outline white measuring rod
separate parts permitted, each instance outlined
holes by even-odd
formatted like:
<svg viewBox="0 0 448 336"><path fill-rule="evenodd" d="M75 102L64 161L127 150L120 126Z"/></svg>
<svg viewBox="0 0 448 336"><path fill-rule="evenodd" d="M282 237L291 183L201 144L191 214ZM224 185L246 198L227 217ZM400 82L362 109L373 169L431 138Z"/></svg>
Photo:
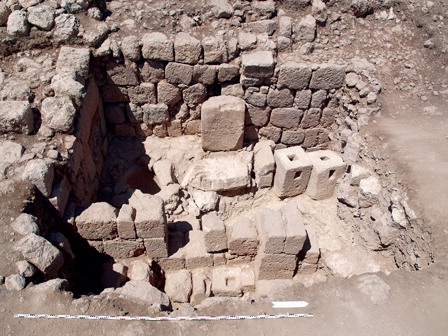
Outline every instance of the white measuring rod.
<svg viewBox="0 0 448 336"><path fill-rule="evenodd" d="M276 302L272 302L273 306L271 307L276 308L303 308L308 306L309 304L308 302L304 301L280 301Z"/></svg>

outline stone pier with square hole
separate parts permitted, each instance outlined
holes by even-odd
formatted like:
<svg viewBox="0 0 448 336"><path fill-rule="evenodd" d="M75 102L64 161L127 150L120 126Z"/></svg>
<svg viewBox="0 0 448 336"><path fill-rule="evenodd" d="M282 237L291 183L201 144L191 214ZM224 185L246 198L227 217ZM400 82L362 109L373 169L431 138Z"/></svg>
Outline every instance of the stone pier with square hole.
<svg viewBox="0 0 448 336"><path fill-rule="evenodd" d="M334 152L329 150L322 150L308 153L308 156L314 166L308 183L307 194L312 198L316 200L322 200L331 197L334 193L337 181L344 173L346 165L343 161L341 157Z"/></svg>
<svg viewBox="0 0 448 336"><path fill-rule="evenodd" d="M311 162L304 150L301 147L297 146L278 150L275 151L274 156L277 168L275 173L273 190L280 198L295 196L304 193L307 187L311 172L313 167Z"/></svg>

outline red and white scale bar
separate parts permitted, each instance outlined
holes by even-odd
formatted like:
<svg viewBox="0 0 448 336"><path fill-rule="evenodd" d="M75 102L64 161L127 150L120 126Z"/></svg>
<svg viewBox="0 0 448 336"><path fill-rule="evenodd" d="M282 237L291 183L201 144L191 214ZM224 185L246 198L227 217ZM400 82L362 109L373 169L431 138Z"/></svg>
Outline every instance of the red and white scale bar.
<svg viewBox="0 0 448 336"><path fill-rule="evenodd" d="M14 317L19 318L42 319L71 319L94 320L113 320L136 321L204 321L209 320L213 321L218 320L242 320L265 319L297 318L302 317L313 317L313 314L288 314L266 315L247 315L225 316L203 316L181 317L166 317L128 316L104 316L82 315L65 315L43 314L14 314Z"/></svg>

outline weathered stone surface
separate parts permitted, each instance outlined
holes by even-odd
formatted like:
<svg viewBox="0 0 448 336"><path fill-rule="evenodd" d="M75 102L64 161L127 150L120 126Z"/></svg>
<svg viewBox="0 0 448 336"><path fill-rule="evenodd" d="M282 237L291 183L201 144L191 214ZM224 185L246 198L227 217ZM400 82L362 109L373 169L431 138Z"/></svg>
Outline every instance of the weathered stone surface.
<svg viewBox="0 0 448 336"><path fill-rule="evenodd" d="M218 216L216 212L212 212L207 214L202 217L202 229L205 234L205 243L207 252L214 253L223 251L227 249L227 237L225 229L224 223Z"/></svg>
<svg viewBox="0 0 448 336"><path fill-rule="evenodd" d="M258 253L255 262L255 267L258 281L259 280L290 279L293 277L296 268L297 262L297 258L295 255L283 254L272 254Z"/></svg>
<svg viewBox="0 0 448 336"><path fill-rule="evenodd" d="M2 26L6 24L8 20L9 15L11 14L11 10L10 9L6 4L6 3L1 2L3 3L0 3L0 26Z"/></svg>
<svg viewBox="0 0 448 336"><path fill-rule="evenodd" d="M202 133L202 146L204 150L215 151L235 150L241 148L243 143L244 122L245 114L245 102L241 98L229 96L218 96L209 98L201 107Z"/></svg>
<svg viewBox="0 0 448 336"><path fill-rule="evenodd" d="M56 247L62 252L65 262L70 262L74 260L75 256L72 249L69 241L62 233L58 232L54 232L47 235L46 236L47 239Z"/></svg>
<svg viewBox="0 0 448 336"><path fill-rule="evenodd" d="M307 154L312 163L313 167L307 189L307 194L312 198L317 200L321 199L325 199L333 196L338 179L344 174L346 165L343 161L342 158L332 151L326 150L321 151L316 151Z"/></svg>
<svg viewBox="0 0 448 336"><path fill-rule="evenodd" d="M203 84L199 83L191 86L185 89L182 93L184 101L189 107L193 107L204 102L206 100L207 96L207 87Z"/></svg>
<svg viewBox="0 0 448 336"><path fill-rule="evenodd" d="M144 63L139 66L139 73L140 77L143 82L157 83L163 80L165 75L165 66L163 62L158 61L146 60Z"/></svg>
<svg viewBox="0 0 448 336"><path fill-rule="evenodd" d="M218 18L230 18L233 14L233 9L229 2L226 0L210 0L210 4L212 7L212 11L214 15Z"/></svg>
<svg viewBox="0 0 448 336"><path fill-rule="evenodd" d="M268 36L272 36L277 29L277 22L274 20L262 20L258 21L248 22L246 25L249 30L254 33L259 34L267 34Z"/></svg>
<svg viewBox="0 0 448 336"><path fill-rule="evenodd" d="M191 194L196 205L200 211L204 213L215 210L217 206L219 200L219 196L215 191L211 191L193 190Z"/></svg>
<svg viewBox="0 0 448 336"><path fill-rule="evenodd" d="M242 31L241 31L238 36L238 41L240 49L244 51L248 50L255 49L257 44L257 38L255 34L249 33Z"/></svg>
<svg viewBox="0 0 448 336"><path fill-rule="evenodd" d="M141 57L142 57L141 52L141 47L139 38L136 36L127 36L125 37L124 37L121 43L121 50L125 58L135 62L140 61Z"/></svg>
<svg viewBox="0 0 448 336"><path fill-rule="evenodd" d="M271 107L275 108L286 107L292 107L294 101L294 97L292 93L289 89L285 88L286 89L279 89L281 90L274 89L270 89L267 96L267 104Z"/></svg>
<svg viewBox="0 0 448 336"><path fill-rule="evenodd" d="M322 24L326 22L328 17L328 13L327 8L325 4L322 0L313 0L312 3L312 8L311 12L312 16L316 19L316 21Z"/></svg>
<svg viewBox="0 0 448 336"><path fill-rule="evenodd" d="M22 253L22 256L29 262L36 266L39 270L45 274L46 278L52 278L56 277L58 272L64 263L64 258L62 253L47 240L33 233L30 233L20 240L17 244L15 248Z"/></svg>
<svg viewBox="0 0 448 336"><path fill-rule="evenodd" d="M143 122L148 125L152 125L159 124L166 122L169 120L168 110L168 106L166 104L160 103L158 104L146 104L142 106L143 118Z"/></svg>
<svg viewBox="0 0 448 336"><path fill-rule="evenodd" d="M133 207L136 211L135 224L137 236L141 238L163 238L166 234L166 219L164 209L164 205L162 199L156 196L145 194L138 190L137 189L129 200L129 205Z"/></svg>
<svg viewBox="0 0 448 336"><path fill-rule="evenodd" d="M20 275L26 278L33 277L31 276L35 275L37 270L36 270L35 266L34 266L27 261L26 260L22 260L15 263L18 271Z"/></svg>
<svg viewBox="0 0 448 336"><path fill-rule="evenodd" d="M117 212L116 208L105 202L100 202L96 203L93 203L78 216L76 217L75 221L78 232L83 238L95 240L106 239L113 239L117 237L117 229L116 224Z"/></svg>
<svg viewBox="0 0 448 336"><path fill-rule="evenodd" d="M42 6L30 7L28 10L28 16L27 18L30 24L35 26L40 29L45 30L51 30L54 24L54 20L55 14L54 10L51 6L43 5Z"/></svg>
<svg viewBox="0 0 448 336"><path fill-rule="evenodd" d="M233 155L229 154L218 157L204 159L191 165L186 174L182 182L182 186L192 186L195 188L206 191L226 191L242 189L250 185L250 167L245 158L238 154L246 155L241 153Z"/></svg>
<svg viewBox="0 0 448 336"><path fill-rule="evenodd" d="M247 54L242 54L242 74L247 77L252 78L258 78L262 79L271 77L273 75L274 67L274 61L273 57L272 52L266 51L260 51Z"/></svg>
<svg viewBox="0 0 448 336"><path fill-rule="evenodd" d="M302 119L303 115L303 111L295 108L277 108L272 110L271 115L270 121L272 125L279 127L286 128L292 128L297 127L300 123Z"/></svg>
<svg viewBox="0 0 448 336"><path fill-rule="evenodd" d="M168 257L168 253L167 246L165 239L166 238L147 238L149 239L144 239L144 244L146 251L147 255L151 257L152 258L164 258Z"/></svg>
<svg viewBox="0 0 448 336"><path fill-rule="evenodd" d="M103 241L103 247L104 251L103 253L112 257L115 259L122 259L135 257L140 255L144 253L145 248L142 241L116 239L114 240L107 240Z"/></svg>
<svg viewBox="0 0 448 336"><path fill-rule="evenodd" d="M238 75L239 77L240 71L240 70L239 66L235 64L231 64L223 63L218 66L218 73L217 78L218 76L218 81L222 83L222 82L231 81L235 80Z"/></svg>
<svg viewBox="0 0 448 336"><path fill-rule="evenodd" d="M127 282L124 286L115 290L114 293L118 294L124 298L128 298L149 304L149 305L158 306L163 310L169 309L171 305L170 299L168 295L162 292L148 282L136 280L132 280Z"/></svg>
<svg viewBox="0 0 448 336"><path fill-rule="evenodd" d="M166 273L165 292L170 298L174 302L189 302L192 291L192 278L190 270L178 270L180 271L170 272Z"/></svg>
<svg viewBox="0 0 448 336"><path fill-rule="evenodd" d="M273 191L280 197L288 197L298 195L302 193L306 190L311 173L312 167L311 161L301 147L290 147L284 149L276 150L274 154L277 168L275 174Z"/></svg>
<svg viewBox="0 0 448 336"><path fill-rule="evenodd" d="M312 72L311 67L306 65L306 64L294 62L286 62L281 65L279 71L278 84L279 88L284 88L284 87L298 90L302 90L307 88L311 78Z"/></svg>
<svg viewBox="0 0 448 336"><path fill-rule="evenodd" d="M174 48L173 43L167 36L163 34L158 32L148 33L143 35L142 40L142 54L144 58L149 60L170 61L174 61Z"/></svg>
<svg viewBox="0 0 448 336"><path fill-rule="evenodd" d="M345 78L345 67L340 65L332 64L324 64L319 66L319 70L314 71L309 85L311 89L320 89L325 90L336 89L340 88L344 84Z"/></svg>
<svg viewBox="0 0 448 336"><path fill-rule="evenodd" d="M176 84L182 84L189 85L192 80L193 72L193 68L191 65L180 63L171 62L166 65L165 71L165 75L166 79L169 83Z"/></svg>
<svg viewBox="0 0 448 336"><path fill-rule="evenodd" d="M266 106L267 99L267 95L258 91L257 91L253 88L248 88L245 93L244 96L245 101L249 104L254 105L252 106L262 107Z"/></svg>
<svg viewBox="0 0 448 336"><path fill-rule="evenodd" d="M167 82L168 81L163 80L158 83L157 88L157 97L158 103L162 103L171 106L175 104L181 100L182 98L181 94L181 90L175 85Z"/></svg>
<svg viewBox="0 0 448 336"><path fill-rule="evenodd" d="M313 42L316 36L316 20L310 15L308 15L301 19L298 25L294 27L295 37L298 41Z"/></svg>
<svg viewBox="0 0 448 336"><path fill-rule="evenodd" d="M53 179L54 179L54 169L53 164L49 161L42 159L34 159L27 163L22 174L23 179L31 182L37 186L44 196L48 197L51 195Z"/></svg>
<svg viewBox="0 0 448 336"><path fill-rule="evenodd" d="M198 64L194 66L193 71L193 81L195 82L202 83L207 85L211 85L215 82L217 70L217 66L215 65L198 65Z"/></svg>
<svg viewBox="0 0 448 336"><path fill-rule="evenodd" d="M241 98L245 97L244 96L244 90L241 84L237 83L223 83L221 87L221 93L222 95L233 96Z"/></svg>
<svg viewBox="0 0 448 336"><path fill-rule="evenodd" d="M263 209L256 214L256 224L257 230L259 234L260 242L262 247L260 252L264 252L270 254L276 254L283 253L284 251L286 237L286 233L282 217L280 212L269 209Z"/></svg>
<svg viewBox="0 0 448 336"><path fill-rule="evenodd" d="M134 225L135 211L132 207L125 203L121 208L118 215L117 220L117 231L120 238L127 239L135 239L136 237L135 227Z"/></svg>
<svg viewBox="0 0 448 336"><path fill-rule="evenodd" d="M75 48L64 46L60 49L56 65L56 69L57 73L62 73L68 69L71 69L81 76L87 77L89 72L90 54L90 50L87 48Z"/></svg>
<svg viewBox="0 0 448 336"><path fill-rule="evenodd" d="M156 90L156 86L152 83L142 83L138 86L133 86L128 88L128 95L131 102L137 104L155 104L157 103Z"/></svg>
<svg viewBox="0 0 448 336"><path fill-rule="evenodd" d="M34 129L34 116L31 109L29 102L25 101L0 101L0 134L8 133L13 132L26 134L30 134Z"/></svg>
<svg viewBox="0 0 448 336"><path fill-rule="evenodd" d="M228 248L230 253L240 256L256 256L259 243L257 230L251 220L245 217L240 217L242 218L238 218L228 230L229 234L228 239Z"/></svg>
<svg viewBox="0 0 448 336"><path fill-rule="evenodd" d="M306 111L301 121L300 126L305 129L315 127L319 125L319 123L322 111L320 109L316 108L311 108L307 110Z"/></svg>
<svg viewBox="0 0 448 336"><path fill-rule="evenodd" d="M272 150L270 141L265 141L263 146L259 146L253 151L255 152L254 159L254 168L256 183L259 188L271 187L272 183L273 175L275 168L275 163L274 156ZM256 145L263 144L263 142L260 142Z"/></svg>
<svg viewBox="0 0 448 336"><path fill-rule="evenodd" d="M284 221L286 236L284 251L284 253L293 255L297 255L302 249L305 243L307 236L301 212L299 210L296 202L292 201L284 205L280 210Z"/></svg>
<svg viewBox="0 0 448 336"><path fill-rule="evenodd" d="M77 13L86 10L89 6L91 2L90 0L62 0L60 3L61 7L65 9L67 12L72 13Z"/></svg>
<svg viewBox="0 0 448 336"><path fill-rule="evenodd" d="M5 286L7 290L12 291L19 291L25 288L26 284L26 278L19 274L13 274L5 278Z"/></svg>
<svg viewBox="0 0 448 336"><path fill-rule="evenodd" d="M55 23L54 36L57 40L62 41L66 41L70 39L75 37L79 31L80 23L78 19L72 14L60 14L55 19Z"/></svg>
<svg viewBox="0 0 448 336"><path fill-rule="evenodd" d="M282 132L281 143L285 144L286 145L298 145L302 144L305 138L305 131L301 129L295 131L293 130L285 130Z"/></svg>
<svg viewBox="0 0 448 336"><path fill-rule="evenodd" d="M138 81L137 76L135 72L131 67L123 65L116 63L108 63L106 70L108 77L107 79L109 84L113 84L121 86L133 86L138 85Z"/></svg>
<svg viewBox="0 0 448 336"><path fill-rule="evenodd" d="M193 305L197 305L201 303L204 299L208 298L211 294L211 290L212 276L208 270L204 268L199 268L192 271L192 280L193 284L192 293L190 300Z"/></svg>
<svg viewBox="0 0 448 336"><path fill-rule="evenodd" d="M53 97L48 97L43 100L41 109L42 121L45 125L57 132L68 132L72 130L76 113L76 109L73 104L70 98L66 97L57 98Z"/></svg>
<svg viewBox="0 0 448 336"><path fill-rule="evenodd" d="M67 96L71 98L76 105L80 106L84 97L86 93L86 87L75 79L76 77L74 71L70 73L66 73L58 74L53 77L51 81L51 87L55 93L55 97L62 97Z"/></svg>
<svg viewBox="0 0 448 336"><path fill-rule="evenodd" d="M211 267L213 264L213 256L206 251L205 242L205 233L201 231L197 230L193 230L188 232L189 243L182 249L182 253L185 258L185 264L187 269L192 269L206 267Z"/></svg>
<svg viewBox="0 0 448 336"><path fill-rule="evenodd" d="M292 35L292 18L287 16L281 16L279 19L279 35L289 39Z"/></svg>
<svg viewBox="0 0 448 336"><path fill-rule="evenodd" d="M2 162L8 164L13 164L18 162L22 156L23 151L24 152L25 148L21 145L17 143L7 140L6 141L0 142L0 157L2 158Z"/></svg>
<svg viewBox="0 0 448 336"><path fill-rule="evenodd" d="M220 37L211 36L203 39L202 44L204 52L204 63L226 63L228 60L227 49L224 40Z"/></svg>
<svg viewBox="0 0 448 336"><path fill-rule="evenodd" d="M215 296L232 296L234 297L242 295L242 273L240 268L236 267L229 267L224 266L213 268L213 273L212 291Z"/></svg>
<svg viewBox="0 0 448 336"><path fill-rule="evenodd" d="M25 11L23 10L15 10L9 15L7 25L7 32L9 35L16 36L27 36L29 33L30 29L30 25L27 19L27 15Z"/></svg>
<svg viewBox="0 0 448 336"><path fill-rule="evenodd" d="M37 234L37 235L41 232L34 216L24 213L22 213L14 220L12 224L12 229L13 227L14 231L22 235L27 235L31 233Z"/></svg>
<svg viewBox="0 0 448 336"><path fill-rule="evenodd" d="M296 94L294 102L294 106L300 109L307 109L309 106L311 101L312 95L312 91L310 90L300 90L302 91L297 91Z"/></svg>
<svg viewBox="0 0 448 336"><path fill-rule="evenodd" d="M187 33L181 32L176 35L174 42L175 61L182 63L194 64L198 63L202 50L200 41Z"/></svg>

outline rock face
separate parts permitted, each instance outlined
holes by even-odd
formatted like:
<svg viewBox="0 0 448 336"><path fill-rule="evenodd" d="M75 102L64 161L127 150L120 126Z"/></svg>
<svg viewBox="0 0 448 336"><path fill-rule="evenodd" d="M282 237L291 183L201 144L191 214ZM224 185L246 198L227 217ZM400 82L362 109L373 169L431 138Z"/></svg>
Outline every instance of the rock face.
<svg viewBox="0 0 448 336"><path fill-rule="evenodd" d="M52 191L52 185L54 177L54 168L52 163L46 160L42 159L36 159L29 161L26 165L22 175L22 178L31 182L37 186L44 196L49 197Z"/></svg>
<svg viewBox="0 0 448 336"><path fill-rule="evenodd" d="M183 187L189 185L195 188L206 191L228 191L241 189L250 185L250 168L241 155L229 155L231 154L218 157L210 158L199 161L192 165L187 172L182 183Z"/></svg>
<svg viewBox="0 0 448 336"><path fill-rule="evenodd" d="M9 15L7 25L7 32L9 35L16 36L27 36L29 33L30 29L30 25L27 19L27 15L25 11L21 10L15 10Z"/></svg>
<svg viewBox="0 0 448 336"><path fill-rule="evenodd" d="M66 97L59 98L51 97L47 97L42 103L42 120L44 124L55 131L60 132L67 132L72 129L76 113L76 110L70 98Z"/></svg>
<svg viewBox="0 0 448 336"><path fill-rule="evenodd" d="M104 202L98 202L91 205L78 216L75 221L78 232L83 238L95 240L106 239L112 239L117 237L117 226L116 222L117 216L117 212L115 208L109 204Z"/></svg>
<svg viewBox="0 0 448 336"><path fill-rule="evenodd" d="M172 41L165 35L161 33L148 33L143 35L142 42L142 54L145 59L153 60L166 61L174 61L174 46Z"/></svg>
<svg viewBox="0 0 448 336"><path fill-rule="evenodd" d="M16 246L16 249L21 252L24 258L39 269L39 270L45 274L47 278L52 278L56 277L59 270L64 265L64 258L61 252L49 242L45 239L32 233L30 233L19 241Z"/></svg>
<svg viewBox="0 0 448 336"><path fill-rule="evenodd" d="M244 131L245 103L241 98L229 96L218 96L209 98L202 106L201 112L202 132L202 146L205 151L217 151L236 150L242 148Z"/></svg>
<svg viewBox="0 0 448 336"><path fill-rule="evenodd" d="M0 101L0 134L12 132L27 134L30 134L34 129L34 116L31 109L30 104L26 101Z"/></svg>
<svg viewBox="0 0 448 336"><path fill-rule="evenodd" d="M140 238L164 238L166 233L166 219L163 201L160 197L146 194L144 194L137 189L129 200L129 205L133 207L136 211L135 220L135 225L137 236Z"/></svg>
<svg viewBox="0 0 448 336"><path fill-rule="evenodd" d="M243 54L242 59L242 71L243 75L250 78L254 78L265 79L270 77L273 75L274 67L274 61L272 53L268 51L259 51L248 54Z"/></svg>
<svg viewBox="0 0 448 336"><path fill-rule="evenodd" d="M147 304L157 306L163 310L168 310L171 306L170 299L167 294L162 292L148 282L136 280L132 280L127 282L124 286L115 290L115 293L121 296L133 299L133 300L142 301Z"/></svg>

